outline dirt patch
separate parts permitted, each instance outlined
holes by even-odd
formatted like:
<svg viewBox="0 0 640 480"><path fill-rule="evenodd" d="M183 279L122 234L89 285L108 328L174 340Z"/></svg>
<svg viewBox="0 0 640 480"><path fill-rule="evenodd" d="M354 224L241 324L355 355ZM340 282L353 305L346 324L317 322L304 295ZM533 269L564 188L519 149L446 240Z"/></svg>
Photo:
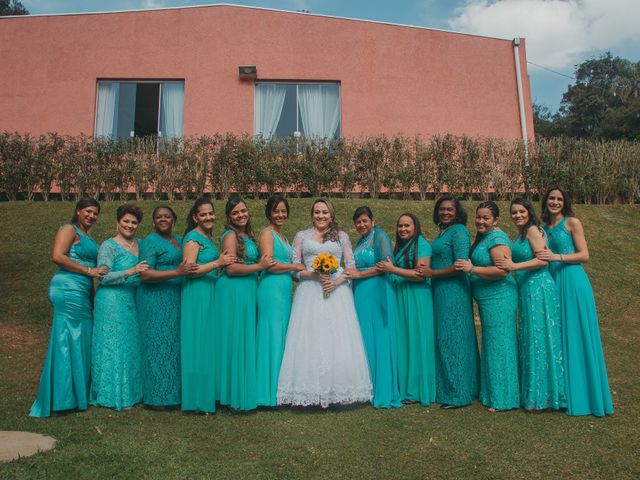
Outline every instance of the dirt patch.
<svg viewBox="0 0 640 480"><path fill-rule="evenodd" d="M24 351L41 345L42 341L41 334L35 329L29 326L12 324L0 324L0 348L17 351Z"/></svg>

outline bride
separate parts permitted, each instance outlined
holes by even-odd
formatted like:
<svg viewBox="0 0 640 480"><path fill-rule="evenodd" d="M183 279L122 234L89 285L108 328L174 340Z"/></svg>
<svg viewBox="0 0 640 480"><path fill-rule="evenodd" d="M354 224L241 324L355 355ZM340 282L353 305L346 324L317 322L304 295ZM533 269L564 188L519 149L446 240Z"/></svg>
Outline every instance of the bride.
<svg viewBox="0 0 640 480"><path fill-rule="evenodd" d="M279 377L277 394L278 404L288 404L302 406L319 405L325 408L332 404L347 404L370 401L372 394L372 388L366 356L354 305L353 295L340 269L333 275L315 273L311 266L315 257L321 253L329 253L344 261L345 267L354 267L353 255L348 235L339 229L332 204L326 198L314 201L311 211L313 227L297 233L294 239L294 263L303 263L307 269L298 274L300 282L294 296L282 364ZM328 298L324 298L323 291L329 293Z"/></svg>

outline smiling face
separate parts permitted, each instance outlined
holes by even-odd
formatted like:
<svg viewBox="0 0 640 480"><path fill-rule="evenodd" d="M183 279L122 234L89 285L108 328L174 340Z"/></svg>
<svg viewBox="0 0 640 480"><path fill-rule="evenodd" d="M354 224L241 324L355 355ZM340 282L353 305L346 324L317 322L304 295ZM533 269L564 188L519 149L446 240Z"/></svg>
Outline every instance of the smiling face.
<svg viewBox="0 0 640 480"><path fill-rule="evenodd" d="M564 196L560 190L552 190L549 194L547 198L546 205L547 209L551 215L556 215L561 214L564 207Z"/></svg>
<svg viewBox="0 0 640 480"><path fill-rule="evenodd" d="M515 203L510 207L510 212L511 218L514 224L518 227L523 227L527 225L529 221L529 213L526 207L519 204Z"/></svg>
<svg viewBox="0 0 640 480"><path fill-rule="evenodd" d="M354 222L356 229L361 236L365 236L371 233L374 227L374 221L366 214L361 214Z"/></svg>
<svg viewBox="0 0 640 480"><path fill-rule="evenodd" d="M240 202L232 209L228 216L229 222L237 228L242 231L244 231L246 227L250 217L248 209L244 202Z"/></svg>
<svg viewBox="0 0 640 480"><path fill-rule="evenodd" d="M398 220L397 225L397 231L398 237L404 241L411 239L414 235L415 231L415 225L413 220L411 217L402 215Z"/></svg>
<svg viewBox="0 0 640 480"><path fill-rule="evenodd" d="M478 233L486 233L494 229L498 222L497 218L489 208L479 208L476 212L475 223Z"/></svg>
<svg viewBox="0 0 640 480"><path fill-rule="evenodd" d="M279 228L283 226L285 222L288 217L287 209L284 202L280 202L274 207L270 214L270 222L275 226Z"/></svg>
<svg viewBox="0 0 640 480"><path fill-rule="evenodd" d="M138 227L139 223L137 219L134 215L127 213L119 220L117 224L118 228L118 233L124 238L129 241L133 240L136 231Z"/></svg>
<svg viewBox="0 0 640 480"><path fill-rule="evenodd" d="M323 202L317 202L313 205L312 214L312 221L313 225L318 231L322 231L326 230L329 226L332 220L331 214L329 209L327 205Z"/></svg>
<svg viewBox="0 0 640 480"><path fill-rule="evenodd" d="M214 210L213 205L209 203L205 203L200 205L199 206L197 212L193 215L193 219L201 229L209 233L213 228L216 216Z"/></svg>
<svg viewBox="0 0 640 480"><path fill-rule="evenodd" d="M162 235L170 235L175 222L172 212L166 208L158 208L155 212L153 218L153 224L156 232Z"/></svg>
<svg viewBox="0 0 640 480"><path fill-rule="evenodd" d="M438 219L442 226L447 227L452 225L455 220L456 216L456 209L453 201L448 200L443 200L438 209Z"/></svg>
<svg viewBox="0 0 640 480"><path fill-rule="evenodd" d="M88 207L78 210L77 209L75 213L77 217L77 222L80 227L86 231L90 229L97 220L100 212L99 208L92 206L88 206Z"/></svg>

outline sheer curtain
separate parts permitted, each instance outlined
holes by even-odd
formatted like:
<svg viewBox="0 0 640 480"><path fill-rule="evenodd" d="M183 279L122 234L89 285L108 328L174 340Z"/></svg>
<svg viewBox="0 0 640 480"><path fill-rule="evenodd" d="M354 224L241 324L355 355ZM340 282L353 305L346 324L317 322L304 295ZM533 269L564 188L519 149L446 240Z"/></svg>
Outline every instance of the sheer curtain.
<svg viewBox="0 0 640 480"><path fill-rule="evenodd" d="M312 84L306 85L302 84L298 86L298 99L302 124L302 130L305 136L309 137L326 138L335 138L340 119L339 86L331 84Z"/></svg>
<svg viewBox="0 0 640 480"><path fill-rule="evenodd" d="M280 121L286 93L286 87L283 85L258 83L255 87L254 122L254 135L261 135L268 140L272 138Z"/></svg>
<svg viewBox="0 0 640 480"><path fill-rule="evenodd" d="M110 137L115 138L117 135L117 108L119 96L119 88L120 84L116 82L98 82L98 96L96 116L96 122L95 137Z"/></svg>
<svg viewBox="0 0 640 480"><path fill-rule="evenodd" d="M161 97L160 126L160 130L162 137L167 139L183 137L184 89L184 83L161 83Z"/></svg>

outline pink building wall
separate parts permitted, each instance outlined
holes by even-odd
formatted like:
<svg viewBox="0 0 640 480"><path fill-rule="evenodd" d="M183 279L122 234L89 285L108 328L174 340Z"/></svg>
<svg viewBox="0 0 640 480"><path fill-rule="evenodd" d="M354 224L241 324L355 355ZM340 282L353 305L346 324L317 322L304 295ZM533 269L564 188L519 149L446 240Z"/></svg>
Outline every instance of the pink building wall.
<svg viewBox="0 0 640 480"><path fill-rule="evenodd" d="M420 28L243 7L219 6L114 13L0 18L0 130L40 133L53 131L66 134L94 133L97 79L185 79L184 135L253 131L253 82L238 79L238 65L257 65L258 80L301 80L340 81L341 89L343 136L447 133L514 138L521 138L514 56L511 41ZM528 135L533 135L533 119L524 41L519 48Z"/></svg>

